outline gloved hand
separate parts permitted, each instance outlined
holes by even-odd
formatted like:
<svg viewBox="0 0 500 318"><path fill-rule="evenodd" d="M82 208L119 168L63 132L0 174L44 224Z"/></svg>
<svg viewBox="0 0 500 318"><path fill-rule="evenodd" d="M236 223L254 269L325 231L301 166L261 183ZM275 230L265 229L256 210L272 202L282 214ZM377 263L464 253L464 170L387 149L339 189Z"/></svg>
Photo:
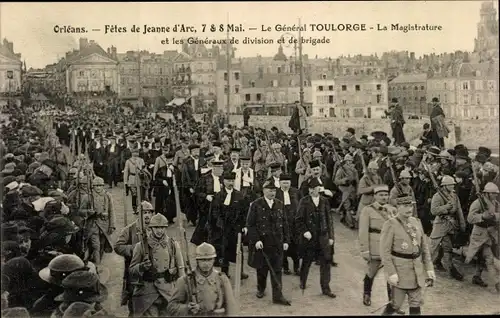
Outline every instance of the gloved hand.
<svg viewBox="0 0 500 318"><path fill-rule="evenodd" d="M166 180L162 180L164 181L162 182L164 186L168 186L168 182Z"/></svg>
<svg viewBox="0 0 500 318"><path fill-rule="evenodd" d="M286 243L284 243L283 246L283 250L286 251L288 250L289 245Z"/></svg>
<svg viewBox="0 0 500 318"><path fill-rule="evenodd" d="M398 284L399 280L399 278L397 274L394 274L390 276L388 280L389 284L396 286Z"/></svg>
<svg viewBox="0 0 500 318"><path fill-rule="evenodd" d="M329 239L329 246L332 246L334 244L334 240L333 239Z"/></svg>
<svg viewBox="0 0 500 318"><path fill-rule="evenodd" d="M312 238L312 234L308 231L304 233L303 236L308 240L310 240Z"/></svg>
<svg viewBox="0 0 500 318"><path fill-rule="evenodd" d="M256 242L255 246L257 250L262 249L263 249L263 243L261 241L257 241L259 242Z"/></svg>
<svg viewBox="0 0 500 318"><path fill-rule="evenodd" d="M188 311L192 314L197 314L200 310L200 305L192 302L191 301L188 305Z"/></svg>
<svg viewBox="0 0 500 318"><path fill-rule="evenodd" d="M245 226L242 230L243 234L246 235L247 235L248 231L248 230Z"/></svg>

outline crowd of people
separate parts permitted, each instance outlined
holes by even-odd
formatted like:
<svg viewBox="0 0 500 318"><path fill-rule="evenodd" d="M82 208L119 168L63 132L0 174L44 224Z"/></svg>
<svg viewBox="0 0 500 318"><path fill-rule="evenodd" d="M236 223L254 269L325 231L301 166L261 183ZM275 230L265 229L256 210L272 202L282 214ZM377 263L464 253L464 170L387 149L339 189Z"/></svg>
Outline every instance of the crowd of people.
<svg viewBox="0 0 500 318"><path fill-rule="evenodd" d="M125 259L121 305L127 305L131 316L237 315L238 307L229 278L229 267L241 251L237 241L238 233L243 234L243 245L248 246L247 264L257 271L257 298L265 296L268 274L271 278L273 304L292 306L282 291L282 275L298 277L301 289L306 289L309 271L313 263L319 265L321 291L325 297L336 298L330 287L331 266L336 267L334 220L338 214L343 225L359 233L360 254L367 263L361 300L370 307L373 279L382 266L387 277L388 303L383 314L400 313L405 296L409 296L410 314L421 314L421 288L432 285L437 271L461 282L465 278L453 257L453 250L463 248L466 263L475 262L477 269L471 283L484 287L491 283L500 294L499 237L499 167L494 162L490 148L480 147L474 157L463 144L446 150L440 136L428 137L440 121L425 129L419 146L414 147L404 140L403 127L396 110L391 110L394 140L381 130L360 136L350 127L343 136L308 133L300 110L292 117L298 127L295 133L288 134L274 127L269 130L248 125L248 113L243 128L222 122L197 121L191 116L166 120L161 117L136 113L132 117L121 111L95 113L85 107L61 110L45 107L11 105L4 110L0 145L2 177L2 314L63 317L111 316L102 305L108 294L101 266L103 255L114 251ZM135 219L121 229L116 242L110 237L117 229L116 216L123 213L115 208L109 189L123 187L123 200L131 200ZM168 236L166 228L183 220L195 230L189 241L196 246L196 265L193 270L184 244ZM240 279L250 278L241 265ZM486 267L490 278L482 277Z"/></svg>

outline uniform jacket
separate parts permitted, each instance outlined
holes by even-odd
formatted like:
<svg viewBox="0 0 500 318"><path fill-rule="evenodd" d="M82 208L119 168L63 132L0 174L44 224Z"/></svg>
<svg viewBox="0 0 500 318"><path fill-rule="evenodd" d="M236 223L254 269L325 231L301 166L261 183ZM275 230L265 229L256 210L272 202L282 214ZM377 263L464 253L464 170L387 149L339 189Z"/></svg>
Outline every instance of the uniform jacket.
<svg viewBox="0 0 500 318"><path fill-rule="evenodd" d="M124 181L127 185L132 186L136 186L136 176L137 178L140 170L145 168L145 163L143 159L138 157L133 157L126 161L124 169Z"/></svg>
<svg viewBox="0 0 500 318"><path fill-rule="evenodd" d="M371 175L364 174L361 178L358 185L358 195L361 195L360 203L364 205L368 205L372 203L373 201L373 190L374 186L379 185L383 183L381 178L377 174L373 175L369 174Z"/></svg>
<svg viewBox="0 0 500 318"><path fill-rule="evenodd" d="M359 182L358 175L357 171L353 168L343 165L339 167L336 173L334 181L336 185L338 185L339 189L343 192L351 192L356 191L356 187L358 182Z"/></svg>
<svg viewBox="0 0 500 318"><path fill-rule="evenodd" d="M414 240L417 246L413 245L413 241L406 229L407 225L402 226L398 217L390 219L384 223L382 230L380 241L380 245L381 259L385 274L387 279L394 274L398 274L399 282L395 286L402 289L413 289L425 286L425 281L428 277L426 272L434 270L429 250L428 241L425 236L420 222L417 218L409 217L408 222L415 230L416 236ZM406 254L421 253L416 259L409 259L393 256L392 252Z"/></svg>
<svg viewBox="0 0 500 318"><path fill-rule="evenodd" d="M327 199L321 196L319 198L319 204L317 208L309 194L300 200L297 213L295 219L295 225L299 242L299 250L301 255L305 255L305 253L315 249L318 243L323 253L324 257L327 259L331 259L332 255L332 249L329 243L329 239L334 239L334 228L332 216L330 214L330 205ZM319 213L319 228L314 227L312 216L313 213ZM303 236L305 232L311 232L312 237L309 241Z"/></svg>
<svg viewBox="0 0 500 318"><path fill-rule="evenodd" d="M120 233L114 246L114 249L116 253L124 258L125 266L123 278L122 292L121 297L121 304L126 305L129 300L131 296L131 290L129 294L128 287L130 285L129 272L130 264L134 248L137 243L140 242L140 236L138 229L140 225L138 221L136 221L123 228Z"/></svg>
<svg viewBox="0 0 500 318"><path fill-rule="evenodd" d="M214 310L226 309L223 316L237 316L239 312L238 305L234 297L230 281L226 275L214 269L208 277L203 276L197 268L194 272L194 278L196 282L192 281L190 285L196 287L196 293L201 310L200 315L207 316L215 316ZM188 276L182 276L177 281L167 308L168 315L173 316L189 316L188 306L190 295L188 289Z"/></svg>
<svg viewBox="0 0 500 318"><path fill-rule="evenodd" d="M83 215L87 219L86 224L86 228L89 229L95 225L99 228L101 234L106 238L104 250L107 254L113 252L113 245L111 239L108 235L108 229L115 228L115 216L111 197L108 192L103 192L102 195L93 192L93 197L94 203L91 205L91 199L89 195L85 193L81 195L80 211L80 215ZM93 206L95 213L91 214L89 213Z"/></svg>
<svg viewBox="0 0 500 318"><path fill-rule="evenodd" d="M373 203L364 207L361 211L359 221L359 242L361 255L367 260L380 260L380 238L383 225L387 220L393 217L397 214L397 209L390 205L381 206L378 202L373 202Z"/></svg>
<svg viewBox="0 0 500 318"><path fill-rule="evenodd" d="M135 316L141 316L154 302L158 297L162 297L166 300L170 299L172 288L172 283L167 283L164 277L157 278L153 281L144 281L144 272L141 268L140 264L145 261L145 256L142 244L138 242L134 247L130 267L130 277L134 285L133 295L132 299ZM162 273L171 270L176 271L179 276L184 275L184 263L181 249L177 243L170 238L162 239L160 244L153 244L148 238L149 254L152 264L151 270Z"/></svg>
<svg viewBox="0 0 500 318"><path fill-rule="evenodd" d="M431 214L436 216L433 222L433 228L430 237L431 239L443 237L448 234L454 234L460 228L463 232L466 226L460 202L456 194L448 194L452 199L453 208L450 212L444 207L446 203L443 197L442 197L439 192L434 194L431 201Z"/></svg>
<svg viewBox="0 0 500 318"><path fill-rule="evenodd" d="M255 164L254 168L255 172L258 172L265 169L266 167L267 150L263 149L265 147L260 147L256 149L253 156L253 163Z"/></svg>
<svg viewBox="0 0 500 318"><path fill-rule="evenodd" d="M264 248L265 254L276 253L276 250L283 252L283 243L290 243L290 234L287 226L284 225L285 219L283 212L283 203L275 198L272 208L270 208L265 198L261 197L252 202L250 206L246 221L246 226L248 230L249 251L248 260L248 265L254 268L261 268L265 262L262 253L254 248L257 241L262 241Z"/></svg>
<svg viewBox="0 0 500 318"><path fill-rule="evenodd" d="M471 205L467 219L468 222L474 225L470 237L470 243L467 250L466 263L469 263L479 250L484 246L487 248L492 246L493 242L498 243L498 233L499 229L498 226L500 218L500 204L496 200L493 202L485 198L484 200L488 207L490 212L494 213L494 217L493 221L485 221L482 217L484 212L478 199L475 200Z"/></svg>
<svg viewBox="0 0 500 318"><path fill-rule="evenodd" d="M211 170L207 173L201 175L198 183L195 189L195 195L197 196L197 200L199 215L199 219L195 230L191 238L191 244L199 245L207 240L209 234L206 227L206 223L211 210L212 203L206 199L207 195L214 195L214 181L213 176ZM221 177L219 178L222 190L224 186Z"/></svg>

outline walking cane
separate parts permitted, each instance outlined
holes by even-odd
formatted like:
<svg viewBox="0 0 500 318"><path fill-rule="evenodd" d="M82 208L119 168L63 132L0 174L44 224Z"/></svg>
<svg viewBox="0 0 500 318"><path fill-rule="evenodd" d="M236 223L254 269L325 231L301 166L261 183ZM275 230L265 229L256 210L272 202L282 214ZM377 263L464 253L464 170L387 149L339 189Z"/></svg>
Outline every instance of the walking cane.
<svg viewBox="0 0 500 318"><path fill-rule="evenodd" d="M261 251L263 255L267 265L271 274L271 278L274 279L275 282L278 286L281 293L282 291L282 286L278 281L276 277L276 274L273 268L272 267L268 257L266 253L265 253L262 248Z"/></svg>

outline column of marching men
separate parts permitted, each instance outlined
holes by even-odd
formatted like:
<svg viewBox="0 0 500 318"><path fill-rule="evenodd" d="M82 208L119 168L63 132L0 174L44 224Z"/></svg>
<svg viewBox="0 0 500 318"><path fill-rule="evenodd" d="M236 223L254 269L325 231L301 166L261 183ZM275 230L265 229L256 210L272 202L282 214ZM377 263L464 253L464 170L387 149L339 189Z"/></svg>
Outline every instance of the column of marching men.
<svg viewBox="0 0 500 318"><path fill-rule="evenodd" d="M230 263L236 263L238 233L242 233L244 245L248 246L247 264L256 270L256 298L264 298L270 276L273 304L291 306L282 289L282 275L294 275L302 290L309 288L308 275L313 263L319 266L321 292L327 298L336 298L330 287L331 268L336 267L334 221L338 213L342 225L358 232L360 253L367 265L359 302L370 307L373 281L381 268L386 276L388 301L383 314L403 313L400 308L407 294L410 314L420 314L423 289L434 284L437 272L452 279L463 280L460 263L453 255L457 250L464 251L465 263L474 262L477 269L471 283L499 291L499 169L490 149L481 146L474 157L463 144L450 149L440 148L427 138L428 130L425 126L418 148L402 142L395 146L385 132L379 131L357 138L355 129L349 128L343 137L330 134L286 134L274 127L269 130L247 126L241 127L197 122L192 119L169 121L138 116L128 117L121 113L94 114L81 109L70 112L47 110L36 112L31 108L10 106L8 110L9 120L2 123L2 243L2 308L16 315L25 312L38 316L109 315L101 305L109 296L105 286L107 273L101 262L104 253L116 252L125 259L121 305L127 305L131 316L236 315L239 310L229 278ZM107 189L115 186L123 181L123 200L130 200L136 219L126 223L113 244L110 236L116 229L116 215L127 211L117 211ZM179 224L177 206L181 206L182 218L195 230L190 240L196 247L196 263L193 269L182 243L168 236L166 228ZM240 279L249 279L242 262ZM67 155L64 146L69 147L74 159Z"/></svg>

